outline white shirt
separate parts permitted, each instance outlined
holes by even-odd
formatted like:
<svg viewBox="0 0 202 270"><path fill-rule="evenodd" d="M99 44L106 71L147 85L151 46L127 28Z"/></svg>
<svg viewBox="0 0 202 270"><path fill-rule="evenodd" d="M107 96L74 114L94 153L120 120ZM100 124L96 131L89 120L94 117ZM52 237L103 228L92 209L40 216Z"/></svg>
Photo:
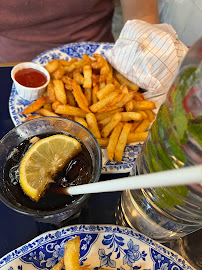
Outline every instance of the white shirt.
<svg viewBox="0 0 202 270"><path fill-rule="evenodd" d="M191 46L197 40L202 36L202 0L158 0L159 4L159 9L160 23L166 23L171 24L177 33L180 40L187 46Z"/></svg>

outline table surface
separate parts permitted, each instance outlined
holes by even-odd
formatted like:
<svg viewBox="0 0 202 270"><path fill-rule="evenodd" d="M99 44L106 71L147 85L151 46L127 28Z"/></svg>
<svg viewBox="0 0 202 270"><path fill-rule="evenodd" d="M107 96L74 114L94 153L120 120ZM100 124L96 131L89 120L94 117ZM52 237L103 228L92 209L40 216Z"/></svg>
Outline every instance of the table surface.
<svg viewBox="0 0 202 270"><path fill-rule="evenodd" d="M8 207L1 202L0 203L0 258L9 252L26 243L41 233L52 230L57 229L55 225L44 223L40 223L29 217L18 213ZM70 219L62 226L66 226L76 224L115 224L115 213L120 201L121 192L110 192L108 193L92 194L78 217ZM0 115L0 139L10 130L14 127L14 125L10 117L8 106L8 103L12 85L12 81L10 75L11 70L14 63L8 64L0 64ZM103 174L100 178L101 182L110 179L124 177L128 174ZM165 244L179 253L178 246L174 247L175 243L172 245ZM193 236L190 234L185 240L194 240ZM201 239L202 233L201 229L196 236ZM201 255L198 253L199 259L201 259ZM196 247L202 246L197 243ZM197 253L195 256L195 262Z"/></svg>
<svg viewBox="0 0 202 270"><path fill-rule="evenodd" d="M16 248L24 244L36 236L46 231L56 229L55 225L40 223L31 218L18 213L9 208L0 201L0 213L1 217L0 228L0 257L1 257ZM107 193L91 195L86 206L82 210L80 216L71 220L65 224L66 226L74 224L115 224L115 218L114 214L121 192L115 192L111 193ZM0 100L0 139L10 130L14 127L14 125L10 117L8 106L9 97L12 85L12 81L10 77L11 65L8 64L3 67L0 67L0 75L1 87L0 91L1 95ZM100 181L125 176L127 174L119 175L107 175L101 175Z"/></svg>

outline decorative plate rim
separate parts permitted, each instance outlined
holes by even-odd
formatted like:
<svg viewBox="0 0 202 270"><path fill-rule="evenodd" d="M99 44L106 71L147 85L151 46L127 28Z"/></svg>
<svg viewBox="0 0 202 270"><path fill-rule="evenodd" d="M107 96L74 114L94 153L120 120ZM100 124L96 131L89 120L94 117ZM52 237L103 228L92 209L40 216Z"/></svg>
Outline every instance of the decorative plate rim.
<svg viewBox="0 0 202 270"><path fill-rule="evenodd" d="M58 47L53 48L45 51L36 56L32 61L33 62L37 61L38 59L39 58L40 58L45 54L50 52L56 49L60 50L67 47L71 46L82 45L92 44L99 45L112 45L112 46L116 43L108 42L92 42L88 41L86 42L74 42L65 44Z"/></svg>

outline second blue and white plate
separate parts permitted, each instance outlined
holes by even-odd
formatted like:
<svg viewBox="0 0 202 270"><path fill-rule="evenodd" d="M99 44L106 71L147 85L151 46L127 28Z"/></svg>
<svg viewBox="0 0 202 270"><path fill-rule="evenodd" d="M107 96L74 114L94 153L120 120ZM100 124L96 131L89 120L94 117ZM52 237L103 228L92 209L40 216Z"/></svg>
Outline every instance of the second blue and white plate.
<svg viewBox="0 0 202 270"><path fill-rule="evenodd" d="M6 255L0 260L0 270L50 270L62 257L64 253L64 246L66 241L72 239L76 236L80 236L81 243L80 250L80 265L88 265L93 270L98 270L101 268L119 270L194 270L185 260L176 253L171 250L139 233L127 228L111 225L74 225L76 226L67 227L45 233L37 237L29 242Z"/></svg>

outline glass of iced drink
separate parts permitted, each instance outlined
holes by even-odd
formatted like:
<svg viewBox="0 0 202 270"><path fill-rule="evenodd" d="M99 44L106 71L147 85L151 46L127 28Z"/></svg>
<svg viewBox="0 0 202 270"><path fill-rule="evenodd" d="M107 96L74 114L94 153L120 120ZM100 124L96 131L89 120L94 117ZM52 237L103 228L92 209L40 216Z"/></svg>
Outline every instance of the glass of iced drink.
<svg viewBox="0 0 202 270"><path fill-rule="evenodd" d="M202 163L202 59L202 37L190 50L183 61L167 95L166 101L160 108L155 121L152 126L148 137L143 146L135 164L135 174L144 174L173 169L174 170L183 167ZM152 238L159 241L164 242L184 236L201 228L202 226L202 183L197 185L152 188L148 189L134 190L128 190L123 192L121 200L121 209L126 222L132 227Z"/></svg>
<svg viewBox="0 0 202 270"><path fill-rule="evenodd" d="M28 121L14 128L3 137L0 143L0 198L7 206L20 213L31 216L41 222L46 222L59 225L63 221L68 219L80 211L87 201L90 195L69 196L62 192L68 186L98 181L101 173L102 159L101 151L98 142L89 130L75 121L66 118L52 117L44 117ZM20 183L20 165L23 158L33 145L43 139L55 135L65 135L78 141L81 147L80 151L59 170L57 172L40 198L36 201L26 195ZM51 162L49 166L54 166ZM43 166L38 169L43 170ZM36 172L26 172L33 174ZM47 156L51 154L48 152Z"/></svg>

